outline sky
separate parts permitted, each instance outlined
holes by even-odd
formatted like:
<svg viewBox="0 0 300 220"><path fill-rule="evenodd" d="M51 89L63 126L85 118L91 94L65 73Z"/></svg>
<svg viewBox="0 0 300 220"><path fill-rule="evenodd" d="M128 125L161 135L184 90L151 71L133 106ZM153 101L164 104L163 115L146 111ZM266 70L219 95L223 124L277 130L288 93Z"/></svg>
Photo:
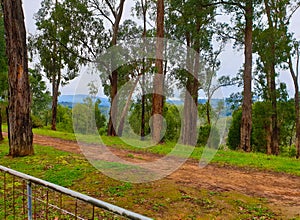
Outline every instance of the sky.
<svg viewBox="0 0 300 220"><path fill-rule="evenodd" d="M224 52L220 55L221 65L218 75L228 75L235 76L238 71L241 67L243 63L243 50L238 51L232 48L232 44L228 44L225 48ZM40 6L41 0L23 0L23 6L24 10L26 27L28 33L35 34L35 27L34 14L39 10ZM78 77L65 86L60 89L61 94L67 95L72 94L87 94L88 90L87 86L82 85L79 89L78 85L80 81L80 77ZM291 21L290 30L295 33L295 37L300 40L300 10L298 10L293 17ZM294 92L292 80L288 72L282 72L278 80L287 83L288 91L292 98ZM130 17L131 12L131 8L133 4L133 0L127 0L127 4L124 12L123 19ZM222 92L225 97L228 97L231 93L235 92L240 89L236 87L228 87L230 88L223 89ZM86 85L93 80L98 80L98 77L94 75L89 75L85 74ZM103 96L103 92L100 88L99 96ZM47 84L50 91L50 87L49 81ZM82 71L87 71L84 67Z"/></svg>

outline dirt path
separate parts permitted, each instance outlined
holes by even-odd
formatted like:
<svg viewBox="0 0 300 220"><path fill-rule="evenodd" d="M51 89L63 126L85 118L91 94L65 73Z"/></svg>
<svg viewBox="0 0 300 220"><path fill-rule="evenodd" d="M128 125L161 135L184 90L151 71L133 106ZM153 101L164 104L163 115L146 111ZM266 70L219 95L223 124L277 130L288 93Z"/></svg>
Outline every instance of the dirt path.
<svg viewBox="0 0 300 220"><path fill-rule="evenodd" d="M264 198L268 199L271 205L275 207L283 213L286 213L291 216L300 216L300 177L291 175L272 172L264 172L251 169L238 168L229 166L222 166L214 164L209 165L202 169L199 168L197 161L189 160L178 170L166 178L181 184L217 191L236 191L247 195ZM35 135L34 138L34 143L41 145L52 146L57 149L74 153L82 153L76 142L43 136ZM154 154L145 153L129 152L129 151L111 148L112 152L120 157L125 158L133 162L148 161L159 158L159 156ZM129 153L133 155L132 159L127 157Z"/></svg>

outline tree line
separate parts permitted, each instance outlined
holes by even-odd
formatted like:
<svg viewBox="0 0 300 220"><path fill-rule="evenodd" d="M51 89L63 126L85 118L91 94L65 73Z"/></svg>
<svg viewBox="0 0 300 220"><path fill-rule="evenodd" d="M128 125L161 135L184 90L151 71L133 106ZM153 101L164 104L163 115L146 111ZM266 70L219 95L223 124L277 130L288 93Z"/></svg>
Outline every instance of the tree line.
<svg viewBox="0 0 300 220"><path fill-rule="evenodd" d="M268 0L200 0L156 0L136 0L132 9L134 19L124 19L125 6L132 3L127 0L104 1L96 0L43 0L40 9L35 16L37 30L37 34L30 36L27 45L23 14L20 0L15 0L13 6L9 0L2 0L9 72L8 76L9 128L10 145L20 149L31 149L25 152L11 152L11 155L33 154L30 111L30 96L28 70L27 46L30 52L30 58L38 60L35 72L43 72L52 84L52 113L51 128L56 131L57 107L60 86L66 84L77 76L81 67L97 60L98 56L123 40L137 38L153 37L173 39L178 41L195 51L197 55L193 55L187 50L185 54L186 68L174 67L167 61L160 58L164 55L164 41L156 41L156 59L144 59L121 67L112 71L109 75L99 73L105 92L111 102L107 127L107 136L122 136L125 118L129 109L128 101L120 111L118 91L129 81L134 81L133 87L140 88L137 105L140 110L138 130L142 140L147 134L147 114L153 116L151 124L151 137L155 143L163 141L163 119L158 115L163 115L167 105L163 89L175 82L185 88L183 109L180 142L189 145L196 145L199 126L197 119L199 115L199 91L204 91L207 98L206 109L206 123L210 132L213 126L210 118L213 113L210 102L215 92L221 87L237 84L242 87L243 93L231 95L231 99L240 105L237 110L240 120L232 119L240 123L231 125L238 128L237 135L232 143L232 134L227 137L233 148L249 152L254 150L256 132L263 132L263 147L267 154L279 155L284 129L280 110L283 104L292 102L283 97L287 87L282 83L277 84L279 75L284 71L289 72L293 80L295 89L293 112L295 127L295 139L291 138L296 147L296 157L300 157L300 118L298 74L299 70L299 41L290 30L291 19L300 6L300 2L287 0L276 1ZM221 64L219 58L227 42L233 42L234 47L244 50L244 63L236 77L225 76L216 78ZM260 108L268 110L264 116L264 124L257 131L257 123L252 116L258 116ZM230 16L230 22L220 21L220 14ZM151 96L146 94L145 88L150 86L154 88ZM263 105L253 104L253 98ZM141 21L142 26L137 24L137 20ZM113 123L120 116L118 123ZM130 97L135 92L131 90ZM0 58L4 57L3 50ZM212 83L214 78L217 83Z"/></svg>

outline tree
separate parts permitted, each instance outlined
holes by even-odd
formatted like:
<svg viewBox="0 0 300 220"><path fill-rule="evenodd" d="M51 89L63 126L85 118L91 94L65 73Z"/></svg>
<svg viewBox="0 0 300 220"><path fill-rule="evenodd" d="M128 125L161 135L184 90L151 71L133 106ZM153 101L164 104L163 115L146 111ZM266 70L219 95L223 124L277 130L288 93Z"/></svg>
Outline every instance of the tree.
<svg viewBox="0 0 300 220"><path fill-rule="evenodd" d="M106 0L102 1L96 0L88 0L91 8L94 12L94 13L99 15L103 18L107 20L107 21L111 26L111 31L110 46L114 46L117 45L118 38L120 25L123 12L124 8L125 0L113 1ZM118 87L118 71L113 69L109 76L110 96L111 101L111 105L109 117L107 136L117 136L116 129L114 126L113 119L116 118L118 103L117 97ZM114 62L112 57L111 63ZM102 83L106 83L105 81Z"/></svg>
<svg viewBox="0 0 300 220"><path fill-rule="evenodd" d="M30 75L29 75L31 91L32 102L31 109L31 113L33 125L33 127L40 127L44 125L43 121L44 121L47 116L50 104L51 104L51 97L50 93L47 89L46 83L43 79L39 67L35 67L35 69L30 69L29 71Z"/></svg>
<svg viewBox="0 0 300 220"><path fill-rule="evenodd" d="M145 84L145 77L146 71L145 62L145 58L143 58L142 63L142 69L141 73L142 77L141 88L142 92L141 96L141 140L144 140L145 134L145 127L146 129L145 120L145 114L146 108L145 110L146 101L145 88L144 90ZM138 17L142 17L143 23L143 31L142 36L144 39L147 35L147 13L150 6L150 4L149 0L138 0L136 3L135 10Z"/></svg>
<svg viewBox="0 0 300 220"><path fill-rule="evenodd" d="M253 27L253 0L246 0L245 5L245 18L246 22L245 27L245 37L244 41L245 49L244 48L245 59L243 81L244 82L242 112L242 119L241 129L240 144L239 148L244 150L248 152L251 150L251 141L252 119L252 95L251 91L252 85L251 87L252 81L252 49Z"/></svg>
<svg viewBox="0 0 300 220"><path fill-rule="evenodd" d="M293 80L295 91L294 100L295 112L296 132L296 138L295 142L296 150L296 158L298 159L300 156L300 114L299 97L299 85L298 81L299 75L299 65L300 55L299 42L294 42L294 48L296 60L296 63L294 67L293 59L292 55L290 51L288 51L288 67Z"/></svg>
<svg viewBox="0 0 300 220"><path fill-rule="evenodd" d="M153 87L154 87L153 91L152 108L152 139L155 143L159 143L161 140L161 133L163 125L162 117L163 111L163 101L164 103L163 94L163 60L164 44L163 40L164 34L164 0L157 0L157 16L156 23L157 31L156 54L156 60L155 65L157 72L154 78Z"/></svg>
<svg viewBox="0 0 300 220"><path fill-rule="evenodd" d="M205 77L206 79L202 86L202 88L207 98L206 109L206 116L208 125L211 125L211 120L210 116L211 112L211 100L216 92L221 88L224 87L231 86L237 84L237 78L231 78L228 76L223 76L219 77L216 81L218 82L214 82L217 74L218 69L219 71L220 62L218 59L218 57L221 53L223 49L224 45L223 46L223 42L220 47L217 51L214 52L209 54L208 59L208 65L206 68L206 75Z"/></svg>
<svg viewBox="0 0 300 220"><path fill-rule="evenodd" d="M2 0L2 4L4 17L4 22L6 37L6 52L8 59L9 73L8 77L9 85L9 105L8 109L9 113L9 125L8 132L10 149L9 150L9 155L13 157L30 155L34 154L33 144L32 146L33 138L32 127L30 115L30 106L31 102L28 69L28 59L26 39L26 32L24 20L24 17L21 0Z"/></svg>
<svg viewBox="0 0 300 220"><path fill-rule="evenodd" d="M203 64L207 54L212 53L212 42L213 36L212 27L215 17L215 7L211 4L211 1L197 1L191 0L187 1L178 0L170 2L170 6L167 23L171 36L176 39L185 42L187 47L186 56L186 70L181 70L177 71L177 77L184 86L186 90L184 100L183 121L181 143L189 145L195 145L197 141L197 117L198 95L199 88L206 83L201 80L204 76L205 77L203 73L205 68ZM194 50L193 52L190 48Z"/></svg>
<svg viewBox="0 0 300 220"><path fill-rule="evenodd" d="M104 30L102 22L94 19L91 12L88 11L87 6L87 2L84 0L67 0L63 2L56 0L54 2L51 0L44 0L42 3L42 7L38 12L36 16L36 24L38 33L32 40L32 50L39 55L41 67L52 84L52 130L56 130L56 119L58 98L60 85L65 85L71 80L78 76L78 72L81 64L85 64L95 58L100 49ZM97 49L92 50L91 45L99 46Z"/></svg>
<svg viewBox="0 0 300 220"><path fill-rule="evenodd" d="M239 148L247 152L251 152L251 141L252 119L252 80L253 42L253 31L254 9L254 3L257 3L253 0L245 0L243 1L230 0L226 1L221 1L227 11L235 14L235 18L236 22L235 27L230 31L236 36L230 36L231 33L226 34L236 40L235 44L243 44L244 48L244 56L243 83L243 90L242 113L240 135L240 141Z"/></svg>

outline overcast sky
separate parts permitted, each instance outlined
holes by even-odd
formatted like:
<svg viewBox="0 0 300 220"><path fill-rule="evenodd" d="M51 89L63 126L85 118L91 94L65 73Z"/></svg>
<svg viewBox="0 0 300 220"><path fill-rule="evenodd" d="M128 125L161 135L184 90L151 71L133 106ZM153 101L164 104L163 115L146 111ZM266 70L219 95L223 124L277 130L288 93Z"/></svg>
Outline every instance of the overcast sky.
<svg viewBox="0 0 300 220"><path fill-rule="evenodd" d="M235 75L241 67L243 63L243 51L237 51L233 49L231 45L227 45L224 52L220 55L221 64L221 68L218 75ZM35 22L33 18L34 14L37 12L40 7L41 0L23 0L23 2L27 32L34 34L35 30ZM300 40L300 10L298 10L294 16L291 22L291 31L295 33L295 37ZM287 83L290 96L293 96L294 91L291 77L290 77L289 73L281 72L279 80ZM66 86L65 86L60 90L62 94L74 94L79 81L80 77L79 77ZM130 17L130 9L133 4L133 0L127 0L127 7L124 13L123 19ZM227 88L223 90L224 96L228 96L238 88L232 87L234 88ZM83 93L87 94L88 90L85 86L76 91L76 93ZM87 83L92 80L98 78L95 76L91 76L90 78L86 79Z"/></svg>

